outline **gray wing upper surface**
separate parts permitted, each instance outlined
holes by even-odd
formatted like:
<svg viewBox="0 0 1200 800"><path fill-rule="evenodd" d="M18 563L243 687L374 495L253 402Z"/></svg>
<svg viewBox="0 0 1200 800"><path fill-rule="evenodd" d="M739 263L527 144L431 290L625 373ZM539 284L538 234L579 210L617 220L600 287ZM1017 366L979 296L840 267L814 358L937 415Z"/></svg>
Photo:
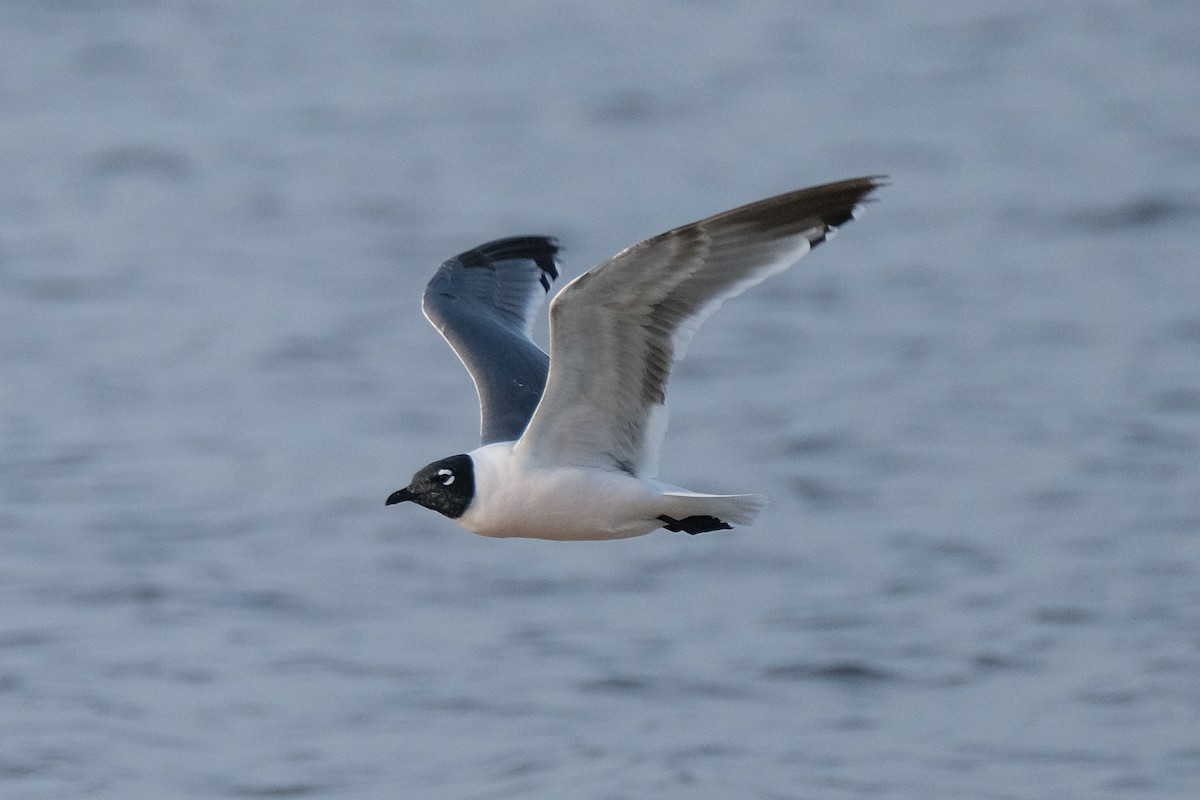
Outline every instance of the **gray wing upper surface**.
<svg viewBox="0 0 1200 800"><path fill-rule="evenodd" d="M548 371L549 357L530 339L532 324L558 272L556 260L558 245L554 239L542 236L522 236L492 241L445 261L427 285L421 305L428 320L448 342L471 375L479 396L481 412L481 442L514 441L522 434L542 394Z"/></svg>
<svg viewBox="0 0 1200 800"><path fill-rule="evenodd" d="M855 216L860 203L883 182L881 178L865 177L804 189L759 201L667 232L630 247L574 280L557 295L550 308L551 365L544 396L516 447L544 463L618 470L645 477L653 476L666 425L665 390L674 360L680 358L700 324L725 300L789 266Z"/></svg>

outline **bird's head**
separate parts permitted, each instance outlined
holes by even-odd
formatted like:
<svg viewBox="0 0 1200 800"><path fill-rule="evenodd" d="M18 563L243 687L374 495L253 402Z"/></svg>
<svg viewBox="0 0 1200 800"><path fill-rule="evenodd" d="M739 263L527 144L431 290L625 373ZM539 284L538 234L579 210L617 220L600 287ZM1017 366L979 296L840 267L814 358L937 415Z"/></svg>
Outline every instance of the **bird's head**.
<svg viewBox="0 0 1200 800"><path fill-rule="evenodd" d="M386 505L411 501L456 520L464 513L474 498L475 486L473 462L468 455L460 454L435 461L416 472L408 486L395 492L388 497Z"/></svg>

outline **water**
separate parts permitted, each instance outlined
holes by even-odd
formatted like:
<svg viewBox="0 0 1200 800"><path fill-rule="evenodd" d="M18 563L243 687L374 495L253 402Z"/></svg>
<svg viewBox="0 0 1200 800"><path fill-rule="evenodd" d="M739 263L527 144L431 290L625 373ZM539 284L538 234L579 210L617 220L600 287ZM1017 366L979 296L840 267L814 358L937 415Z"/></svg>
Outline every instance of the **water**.
<svg viewBox="0 0 1200 800"><path fill-rule="evenodd" d="M779 2L511 3L10 2L0 7L0 719L0 792L4 797L661 798L1191 798L1200 794L1200 138L1200 11L1191 3L803 4ZM774 502L756 526L727 534L587 544L484 540L417 509L382 506L419 464L472 446L477 414L469 380L417 311L418 292L441 259L495 236L546 231L565 241L568 277L642 237L746 201L812 183L878 171L894 177L868 215L796 269L730 304L704 328L675 377L663 477L697 489L768 492Z"/></svg>

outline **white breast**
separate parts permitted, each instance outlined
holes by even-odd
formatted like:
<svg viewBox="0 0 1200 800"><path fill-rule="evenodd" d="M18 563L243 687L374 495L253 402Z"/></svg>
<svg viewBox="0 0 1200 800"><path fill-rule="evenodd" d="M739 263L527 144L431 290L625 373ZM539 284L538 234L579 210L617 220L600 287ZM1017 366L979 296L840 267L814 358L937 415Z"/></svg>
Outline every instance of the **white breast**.
<svg viewBox="0 0 1200 800"><path fill-rule="evenodd" d="M455 521L469 531L492 537L521 537L563 540L612 539L643 535L661 526L656 509L661 492L655 485L623 473L587 468L564 467L540 468L513 450L512 441L484 446L470 453L475 473L475 497L465 513Z"/></svg>

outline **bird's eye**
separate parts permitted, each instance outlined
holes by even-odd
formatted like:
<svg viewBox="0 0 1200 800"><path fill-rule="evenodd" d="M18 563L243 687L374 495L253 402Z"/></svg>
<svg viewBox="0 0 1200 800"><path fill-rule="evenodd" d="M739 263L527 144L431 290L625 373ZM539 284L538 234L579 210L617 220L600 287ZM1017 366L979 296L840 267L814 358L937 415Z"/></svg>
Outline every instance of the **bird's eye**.
<svg viewBox="0 0 1200 800"><path fill-rule="evenodd" d="M443 468L438 470L436 474L437 478L443 486L449 486L453 484L455 480L455 476L451 470Z"/></svg>

